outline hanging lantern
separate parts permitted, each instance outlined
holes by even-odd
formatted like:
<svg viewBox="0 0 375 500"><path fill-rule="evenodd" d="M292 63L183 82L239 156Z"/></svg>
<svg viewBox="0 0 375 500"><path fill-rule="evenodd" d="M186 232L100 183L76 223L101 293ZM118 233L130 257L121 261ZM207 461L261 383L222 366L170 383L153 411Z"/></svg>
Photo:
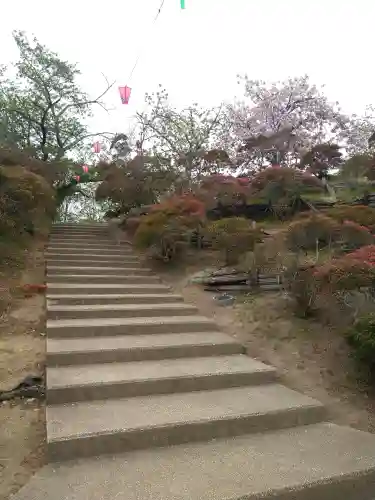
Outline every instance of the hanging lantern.
<svg viewBox="0 0 375 500"><path fill-rule="evenodd" d="M89 168L87 167L89 166L85 165L82 167L82 169L84 173L88 173Z"/></svg>
<svg viewBox="0 0 375 500"><path fill-rule="evenodd" d="M80 181L80 176L78 175L76 176L74 176L74 178L77 182L78 184Z"/></svg>
<svg viewBox="0 0 375 500"><path fill-rule="evenodd" d="M98 141L93 144L94 152L98 154L98 152L99 154L101 150L101 146L99 142Z"/></svg>
<svg viewBox="0 0 375 500"><path fill-rule="evenodd" d="M180 3L181 9L185 9L185 0L180 0Z"/></svg>
<svg viewBox="0 0 375 500"><path fill-rule="evenodd" d="M124 87L119 87L119 91L122 104L128 104L129 102L131 92L131 88L127 86L122 86Z"/></svg>

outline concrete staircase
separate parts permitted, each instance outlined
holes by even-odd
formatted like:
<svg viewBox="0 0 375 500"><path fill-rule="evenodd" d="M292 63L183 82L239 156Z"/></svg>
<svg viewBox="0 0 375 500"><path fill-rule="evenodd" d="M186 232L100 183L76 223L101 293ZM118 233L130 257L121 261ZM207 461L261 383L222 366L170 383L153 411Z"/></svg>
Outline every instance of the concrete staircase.
<svg viewBox="0 0 375 500"><path fill-rule="evenodd" d="M300 500L372 500L375 496L375 436L325 422L325 408L318 402L285 387L278 382L275 369L246 356L241 345L218 330L213 320L200 316L195 307L185 303L137 260L129 245L112 243L105 225L66 225L54 226L47 254L47 440L49 463L14 497L18 500L230 500L255 499Z"/></svg>

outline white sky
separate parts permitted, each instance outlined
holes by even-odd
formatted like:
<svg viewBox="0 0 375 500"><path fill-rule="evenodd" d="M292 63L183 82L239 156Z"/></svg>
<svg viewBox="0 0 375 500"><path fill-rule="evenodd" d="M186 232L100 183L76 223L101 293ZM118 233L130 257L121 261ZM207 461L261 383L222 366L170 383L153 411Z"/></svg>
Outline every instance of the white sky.
<svg viewBox="0 0 375 500"><path fill-rule="evenodd" d="M98 131L127 131L129 126L129 117L137 110L142 110L144 93L155 91L159 83L166 87L176 105L183 106L196 101L209 107L242 95L242 89L237 84L236 74L246 72L251 78L273 80L309 73L314 83L326 85L326 93L333 100L338 100L346 112L362 112L365 105L375 101L375 88L373 82L373 27L375 16L375 0L186 0L186 10L180 10L180 0L166 0L157 22L151 27L161 0L108 0L101 2L82 0L10 0L1 5L2 28L0 32L0 64L16 59L16 52L11 35L12 29L20 29L36 35L38 39L65 59L78 63L83 74L82 85L93 96L104 87L101 71L111 80L116 80L116 85L107 98L108 106L116 108L108 114L98 109L92 126ZM126 84L133 88L129 106L121 105L116 87ZM130 83L127 78L141 49L143 53Z"/></svg>

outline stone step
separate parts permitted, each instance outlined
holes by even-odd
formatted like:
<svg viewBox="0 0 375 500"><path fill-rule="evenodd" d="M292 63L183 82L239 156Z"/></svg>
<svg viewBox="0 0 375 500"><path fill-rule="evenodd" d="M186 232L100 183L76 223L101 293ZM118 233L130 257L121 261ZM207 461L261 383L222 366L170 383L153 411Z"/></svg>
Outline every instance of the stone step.
<svg viewBox="0 0 375 500"><path fill-rule="evenodd" d="M83 319L47 320L47 333L50 338L61 338L98 337L122 335L142 335L172 333L189 333L211 331L209 332L217 331L217 326L214 321L203 316L195 316L191 315L187 316L136 318L117 318Z"/></svg>
<svg viewBox="0 0 375 500"><path fill-rule="evenodd" d="M87 254L74 252L70 253L66 253L46 252L45 255L47 262L55 261L64 262L74 261L82 263L87 262L100 262L100 265L104 265L105 262L110 264L111 266L123 263L139 262L139 258L133 254L121 254L109 255L101 253L90 253L88 256Z"/></svg>
<svg viewBox="0 0 375 500"><path fill-rule="evenodd" d="M211 390L252 385L264 384L275 380L276 372L274 368L243 355L172 359L153 361L143 361L123 363L99 364L92 364L47 368L47 404L61 404L73 402L124 398L145 396L153 394L167 394L206 390Z"/></svg>
<svg viewBox="0 0 375 500"><path fill-rule="evenodd" d="M321 422L325 416L325 410L321 403L278 384L270 384L262 386L225 389L112 400L76 403L70 405L48 406L46 412L48 453L50 460L64 460L95 455L117 453L139 449L167 446L196 441L205 441L213 439L267 431Z"/></svg>
<svg viewBox="0 0 375 500"><path fill-rule="evenodd" d="M111 500L116 498L130 500L349 500L373 500L375 488L375 435L327 423L319 423L310 425L197 443L145 450L49 465L34 475L29 484L22 488L12 500Z"/></svg>
<svg viewBox="0 0 375 500"><path fill-rule="evenodd" d="M65 254L74 254L80 253L80 254L90 258L94 255L100 255L104 256L108 259L109 256L111 258L115 255L126 257L130 255L134 255L131 249L126 246L113 245L113 246L107 248L99 247L95 247L95 252L92 248L82 247L78 247L74 245L65 246L61 245L49 245L47 249L48 254L52 253Z"/></svg>
<svg viewBox="0 0 375 500"><path fill-rule="evenodd" d="M48 237L53 238L64 238L62 237L71 238L88 238L92 239L96 237L99 238L105 238L110 239L112 238L110 230L107 228L103 228L95 231L79 230L81 231L63 230L53 230Z"/></svg>
<svg viewBox="0 0 375 500"><path fill-rule="evenodd" d="M150 275L125 274L127 270L123 270L123 272L116 275L106 274L67 274L47 273L47 282L57 283L61 282L66 283L92 283L97 284L106 283L115 284L119 283L126 284L146 284L159 283L160 279L158 276L150 274Z"/></svg>
<svg viewBox="0 0 375 500"><path fill-rule="evenodd" d="M199 357L218 356L244 353L244 347L231 337L220 332L198 332L183 334L166 334L125 336L63 339L47 339L47 366L62 366L120 362L128 362Z"/></svg>
<svg viewBox="0 0 375 500"><path fill-rule="evenodd" d="M85 224L69 223L57 223L52 225L51 230L52 232L61 230L72 231L87 231L91 233L96 230L100 231L101 230L109 230L109 223L89 223Z"/></svg>
<svg viewBox="0 0 375 500"><path fill-rule="evenodd" d="M104 294L119 294L123 293L128 294L165 294L170 291L170 287L162 284L119 284L121 283L111 284L103 283L99 284L65 283L61 283L47 282L47 296L61 294L87 294L91 295Z"/></svg>
<svg viewBox="0 0 375 500"><path fill-rule="evenodd" d="M141 317L174 316L186 316L190 314L197 314L197 307L183 302L172 303L140 304L136 303L130 304L108 304L86 305L47 305L47 315L48 319L62 319L111 318L118 317L127 318Z"/></svg>
<svg viewBox="0 0 375 500"><path fill-rule="evenodd" d="M93 274L100 275L98 274L111 275L127 274L142 275L151 275L152 273L151 269L139 266L137 267L133 267L129 264L115 267L111 266L104 267L94 266L65 266L60 264L56 266L51 264L47 264L47 272L49 273L66 274L70 275L71 273L75 274L77 273L81 275L85 274L89 275Z"/></svg>
<svg viewBox="0 0 375 500"><path fill-rule="evenodd" d="M183 302L183 297L172 293L166 294L103 294L51 294L47 293L47 303L51 305L73 305L126 304L157 304L161 303L166 304Z"/></svg>
<svg viewBox="0 0 375 500"><path fill-rule="evenodd" d="M79 248L89 248L94 251L97 248L123 248L128 250L132 250L132 247L128 244L118 243L108 238L98 239L100 238L92 239L65 238L60 238L49 239L49 246L59 246L63 247L72 246Z"/></svg>
<svg viewBox="0 0 375 500"><path fill-rule="evenodd" d="M109 260L91 259L89 260L85 258L77 259L71 259L59 258L53 257L55 258L47 258L47 270L51 266L72 266L75 268L83 266L87 267L91 267L110 268L115 267L119 270L129 268L143 268L144 265L135 257L132 259L128 257L126 258Z"/></svg>

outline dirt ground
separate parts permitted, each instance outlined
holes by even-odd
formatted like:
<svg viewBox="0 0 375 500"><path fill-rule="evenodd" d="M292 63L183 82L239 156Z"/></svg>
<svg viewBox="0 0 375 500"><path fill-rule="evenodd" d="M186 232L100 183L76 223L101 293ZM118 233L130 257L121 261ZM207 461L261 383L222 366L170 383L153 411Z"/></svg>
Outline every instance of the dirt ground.
<svg viewBox="0 0 375 500"><path fill-rule="evenodd" d="M0 390L6 390L12 388L22 381L26 375L39 375L44 373L45 357L44 295L34 295L26 299L17 286L25 284L39 284L44 282L43 246L41 242L37 247L27 254L25 270L21 272L3 271L0 275L2 288L11 288L11 306L0 318ZM45 440L45 411L42 403L34 399L0 402L0 500L6 500L22 486L26 483L32 474L43 464Z"/></svg>
<svg viewBox="0 0 375 500"><path fill-rule="evenodd" d="M163 280L184 296L186 301L195 305L203 315L213 317L221 328L245 345L250 356L276 367L284 384L324 403L330 411L330 420L340 424L375 433L375 390L359 380L358 373L342 334L327 326L317 322L296 318L291 311L290 304L282 293L265 292L260 294L238 296L233 306L218 306L213 298L215 293L204 291L203 286L190 283L190 278L198 271L218 264L218 260L208 253L203 252L198 255L190 256L183 265L172 268L160 265L154 267Z"/></svg>

